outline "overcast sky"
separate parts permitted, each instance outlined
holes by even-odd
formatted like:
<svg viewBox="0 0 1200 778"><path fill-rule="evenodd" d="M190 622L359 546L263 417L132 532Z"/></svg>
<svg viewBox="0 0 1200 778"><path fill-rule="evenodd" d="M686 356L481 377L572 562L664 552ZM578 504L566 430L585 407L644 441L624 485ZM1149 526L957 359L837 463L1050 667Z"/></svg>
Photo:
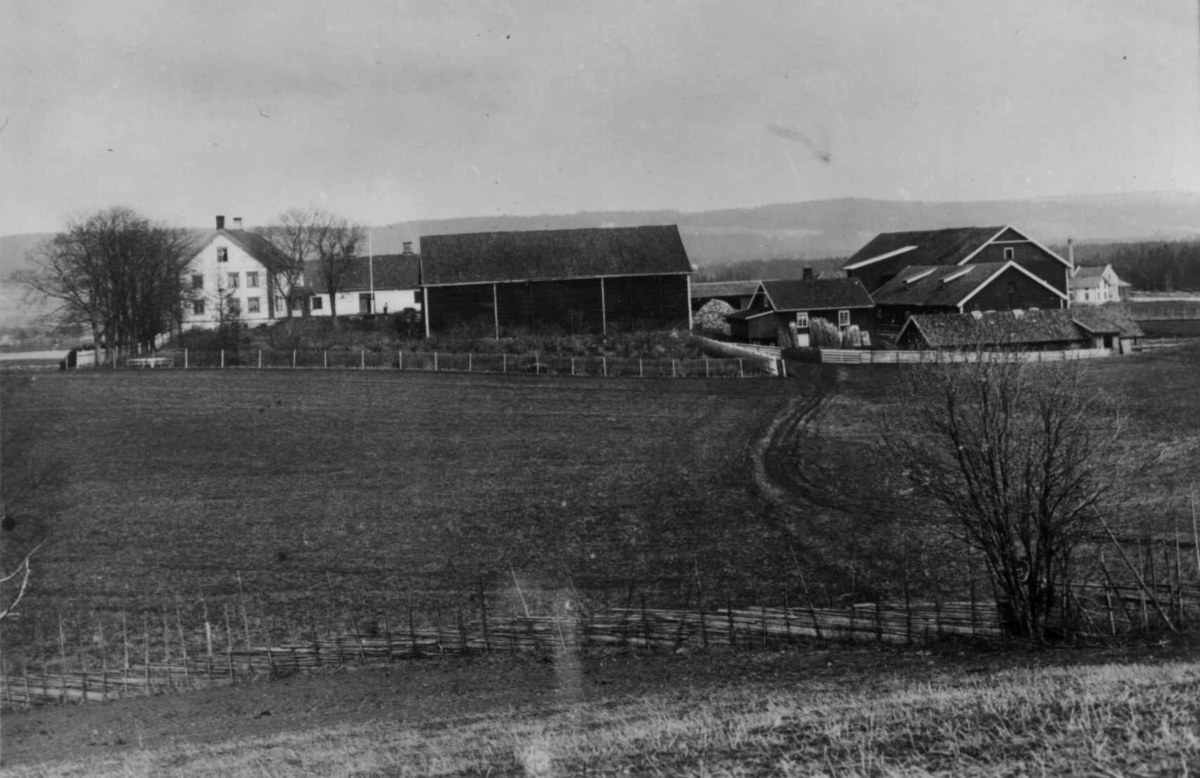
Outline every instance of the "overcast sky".
<svg viewBox="0 0 1200 778"><path fill-rule="evenodd" d="M1148 190L1200 190L1200 60L1196 0L928 0L741 2L313 2L108 0L0 0L0 188L0 234L56 230L71 216L119 203L175 225L206 226L218 212L260 225L288 207L316 205L371 225L426 218L662 208L692 211L848 196L929 200L988 199Z"/></svg>

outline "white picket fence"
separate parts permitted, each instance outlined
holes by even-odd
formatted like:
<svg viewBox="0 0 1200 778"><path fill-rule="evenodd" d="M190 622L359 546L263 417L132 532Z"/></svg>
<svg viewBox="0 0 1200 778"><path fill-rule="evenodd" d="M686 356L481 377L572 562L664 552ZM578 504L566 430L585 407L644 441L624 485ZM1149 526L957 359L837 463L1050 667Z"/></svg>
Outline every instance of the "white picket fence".
<svg viewBox="0 0 1200 778"><path fill-rule="evenodd" d="M952 351L845 350L837 349L821 349L821 362L835 364L910 364L978 361L984 355L989 359L995 358L999 352ZM1094 348L1050 351L1004 352L1008 356L1028 362L1044 362L1071 361L1107 357L1113 353L1111 349Z"/></svg>

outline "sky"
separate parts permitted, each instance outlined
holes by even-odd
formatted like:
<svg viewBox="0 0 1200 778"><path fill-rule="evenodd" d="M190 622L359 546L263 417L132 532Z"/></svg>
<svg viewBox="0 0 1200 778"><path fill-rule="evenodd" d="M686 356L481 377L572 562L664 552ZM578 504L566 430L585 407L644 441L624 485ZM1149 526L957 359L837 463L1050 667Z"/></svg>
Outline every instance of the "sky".
<svg viewBox="0 0 1200 778"><path fill-rule="evenodd" d="M1200 24L1195 0L816 0L709 2L543 0L538 2L312 2L121 0L0 0L0 234L55 231L72 219L118 203L174 226L211 226L213 215L242 216L248 225L266 224L289 207L318 207L369 225L434 218L668 208L688 212L842 197L950 201L1149 191L1200 191Z"/></svg>

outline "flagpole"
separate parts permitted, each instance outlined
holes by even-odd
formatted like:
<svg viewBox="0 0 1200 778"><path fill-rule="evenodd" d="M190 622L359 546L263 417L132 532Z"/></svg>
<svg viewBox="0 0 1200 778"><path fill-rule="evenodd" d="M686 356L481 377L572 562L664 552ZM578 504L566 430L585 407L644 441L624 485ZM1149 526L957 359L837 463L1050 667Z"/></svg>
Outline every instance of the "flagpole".
<svg viewBox="0 0 1200 778"><path fill-rule="evenodd" d="M368 229L369 266L370 301L370 312L373 316L376 312L373 276L373 254L370 227Z"/></svg>

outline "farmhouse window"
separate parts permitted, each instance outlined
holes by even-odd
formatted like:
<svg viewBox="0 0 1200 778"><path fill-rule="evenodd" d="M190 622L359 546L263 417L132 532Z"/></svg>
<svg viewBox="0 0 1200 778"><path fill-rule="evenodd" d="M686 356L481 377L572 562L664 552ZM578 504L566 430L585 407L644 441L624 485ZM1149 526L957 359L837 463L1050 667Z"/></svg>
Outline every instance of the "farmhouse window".
<svg viewBox="0 0 1200 778"><path fill-rule="evenodd" d="M1015 249L1011 247L1005 247L1003 250L1003 259L1006 261L1013 260L1015 257Z"/></svg>
<svg viewBox="0 0 1200 778"><path fill-rule="evenodd" d="M251 271L247 273L247 288L257 288L259 285L259 272Z"/></svg>
<svg viewBox="0 0 1200 778"><path fill-rule="evenodd" d="M193 300L192 305L193 310L193 314L198 315L203 315L205 312L205 300Z"/></svg>
<svg viewBox="0 0 1200 778"><path fill-rule="evenodd" d="M223 247L217 247L217 262L224 262L228 261L228 255L227 248Z"/></svg>
<svg viewBox="0 0 1200 778"><path fill-rule="evenodd" d="M204 278L202 274L193 274L191 278L192 280L192 289L203 289L204 283Z"/></svg>
<svg viewBox="0 0 1200 778"><path fill-rule="evenodd" d="M228 287L232 289L239 287L239 278L240 274L235 272L236 273L228 273Z"/></svg>
<svg viewBox="0 0 1200 778"><path fill-rule="evenodd" d="M275 310L281 312L286 310L285 306L285 302L284 298L276 296L275 301Z"/></svg>
<svg viewBox="0 0 1200 778"><path fill-rule="evenodd" d="M809 328L809 316L808 312L796 312L796 324L798 329L805 329Z"/></svg>
<svg viewBox="0 0 1200 778"><path fill-rule="evenodd" d="M838 313L838 321L839 327L849 327L851 322L850 312L849 310L840 310Z"/></svg>
<svg viewBox="0 0 1200 778"><path fill-rule="evenodd" d="M312 298L312 310L323 310L323 299L317 295Z"/></svg>
<svg viewBox="0 0 1200 778"><path fill-rule="evenodd" d="M256 297L247 298L247 311L250 313L260 313L260 298Z"/></svg>
<svg viewBox="0 0 1200 778"><path fill-rule="evenodd" d="M227 309L230 315L237 315L241 310L240 299L231 297L227 299Z"/></svg>

